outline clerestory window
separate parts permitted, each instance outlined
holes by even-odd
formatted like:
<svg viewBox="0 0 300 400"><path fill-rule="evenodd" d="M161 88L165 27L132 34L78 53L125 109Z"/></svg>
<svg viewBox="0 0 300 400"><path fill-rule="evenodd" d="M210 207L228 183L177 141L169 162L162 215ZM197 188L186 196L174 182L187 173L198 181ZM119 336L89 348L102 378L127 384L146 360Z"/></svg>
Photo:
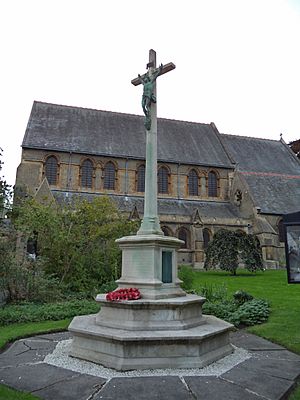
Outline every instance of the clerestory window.
<svg viewBox="0 0 300 400"><path fill-rule="evenodd" d="M218 180L217 175L215 172L211 171L208 174L208 196L211 197L217 197L218 195Z"/></svg>
<svg viewBox="0 0 300 400"><path fill-rule="evenodd" d="M116 172L115 165L111 162L107 162L104 168L104 189L109 189L114 190L115 188Z"/></svg>
<svg viewBox="0 0 300 400"><path fill-rule="evenodd" d="M84 187L88 188L92 188L93 180L93 164L91 160L87 159L85 160L84 160L81 166L81 186Z"/></svg>
<svg viewBox="0 0 300 400"><path fill-rule="evenodd" d="M193 169L189 171L188 178L188 192L190 196L198 196L199 178L197 172Z"/></svg>
<svg viewBox="0 0 300 400"><path fill-rule="evenodd" d="M168 177L169 173L167 168L163 166L159 168L158 173L158 193L165 194L169 193L168 192Z"/></svg>
<svg viewBox="0 0 300 400"><path fill-rule="evenodd" d="M145 190L145 165L140 165L137 170L137 192L144 192Z"/></svg>
<svg viewBox="0 0 300 400"><path fill-rule="evenodd" d="M57 184L58 172L58 162L55 156L50 156L46 159L45 166L45 175L48 181L49 185L55 185Z"/></svg>

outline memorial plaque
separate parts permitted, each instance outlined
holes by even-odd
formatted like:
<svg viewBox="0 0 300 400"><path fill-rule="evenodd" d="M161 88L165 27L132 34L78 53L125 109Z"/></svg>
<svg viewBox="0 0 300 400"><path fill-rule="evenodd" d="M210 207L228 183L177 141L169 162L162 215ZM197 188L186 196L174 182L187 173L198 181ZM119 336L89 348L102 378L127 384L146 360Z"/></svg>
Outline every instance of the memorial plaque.
<svg viewBox="0 0 300 400"><path fill-rule="evenodd" d="M172 283L172 252L170 251L162 251L162 282L165 283Z"/></svg>

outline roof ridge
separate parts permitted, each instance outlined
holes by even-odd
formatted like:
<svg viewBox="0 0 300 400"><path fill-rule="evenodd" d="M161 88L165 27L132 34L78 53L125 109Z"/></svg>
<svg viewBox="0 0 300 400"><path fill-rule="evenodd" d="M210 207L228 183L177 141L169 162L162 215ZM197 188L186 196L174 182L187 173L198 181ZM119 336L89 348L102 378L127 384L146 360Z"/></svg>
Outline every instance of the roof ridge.
<svg viewBox="0 0 300 400"><path fill-rule="evenodd" d="M75 106L60 104L34 100L34 103L37 104L42 104L47 105L60 107L74 109L86 110L93 111L104 112L112 114L116 114L132 116L142 117L142 115L135 114L122 112L116 111L106 110L93 108L89 107Z"/></svg>
<svg viewBox="0 0 300 400"><path fill-rule="evenodd" d="M220 135L225 136L231 137L235 137L247 139L251 139L267 141L277 142L280 143L280 139L276 140L276 139L263 138L259 137L253 137L244 135L230 134L220 133Z"/></svg>

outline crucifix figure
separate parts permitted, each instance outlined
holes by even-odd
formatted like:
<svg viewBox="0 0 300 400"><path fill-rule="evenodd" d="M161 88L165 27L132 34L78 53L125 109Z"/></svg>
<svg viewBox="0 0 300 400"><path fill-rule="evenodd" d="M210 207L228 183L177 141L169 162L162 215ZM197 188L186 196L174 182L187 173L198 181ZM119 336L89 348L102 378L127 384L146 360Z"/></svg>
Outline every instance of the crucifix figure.
<svg viewBox="0 0 300 400"><path fill-rule="evenodd" d="M156 103L156 97L153 92L154 90L154 86L156 79L159 75L162 70L163 66L162 63L159 68L151 75L150 76L149 70L143 77L140 75L138 75L140 81L143 85L142 105L143 111L145 115L145 122L144 124L147 130L150 130L151 126L151 103Z"/></svg>
<svg viewBox="0 0 300 400"><path fill-rule="evenodd" d="M143 75L138 75L138 77L132 80L131 83L136 86L143 83L143 88L142 105L145 116L146 140L146 162L145 185L145 192L144 215L140 230L137 233L141 235L146 234L155 234L164 235L160 228L157 207L157 119L156 96L156 81L157 77L176 68L172 62L165 65L161 64L159 68L156 68L156 52L153 50L149 50L149 62L146 67L149 70Z"/></svg>
<svg viewBox="0 0 300 400"><path fill-rule="evenodd" d="M156 104L156 78L161 75L175 68L175 66L172 62L165 65L161 64L158 69L156 66L156 52L153 50L149 50L149 62L146 67L149 70L143 75L138 74L138 78L131 80L132 84L136 86L140 84L143 84L142 106L145 117L145 121L144 123L146 130L150 130L152 121L151 114L152 109L151 104ZM156 118L156 114L154 117Z"/></svg>

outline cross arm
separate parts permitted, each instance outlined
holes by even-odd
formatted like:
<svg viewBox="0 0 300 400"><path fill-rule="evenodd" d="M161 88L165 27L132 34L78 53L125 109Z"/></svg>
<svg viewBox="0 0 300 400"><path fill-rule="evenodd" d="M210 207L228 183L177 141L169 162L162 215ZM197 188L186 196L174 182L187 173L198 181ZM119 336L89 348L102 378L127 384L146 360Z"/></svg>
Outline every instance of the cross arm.
<svg viewBox="0 0 300 400"><path fill-rule="evenodd" d="M176 68L176 66L171 62L169 63L164 65L160 73L159 72L159 76L164 74ZM139 77L132 79L131 82L134 86L136 86L142 83ZM142 79L145 77L146 73L145 74L141 76L141 80Z"/></svg>

